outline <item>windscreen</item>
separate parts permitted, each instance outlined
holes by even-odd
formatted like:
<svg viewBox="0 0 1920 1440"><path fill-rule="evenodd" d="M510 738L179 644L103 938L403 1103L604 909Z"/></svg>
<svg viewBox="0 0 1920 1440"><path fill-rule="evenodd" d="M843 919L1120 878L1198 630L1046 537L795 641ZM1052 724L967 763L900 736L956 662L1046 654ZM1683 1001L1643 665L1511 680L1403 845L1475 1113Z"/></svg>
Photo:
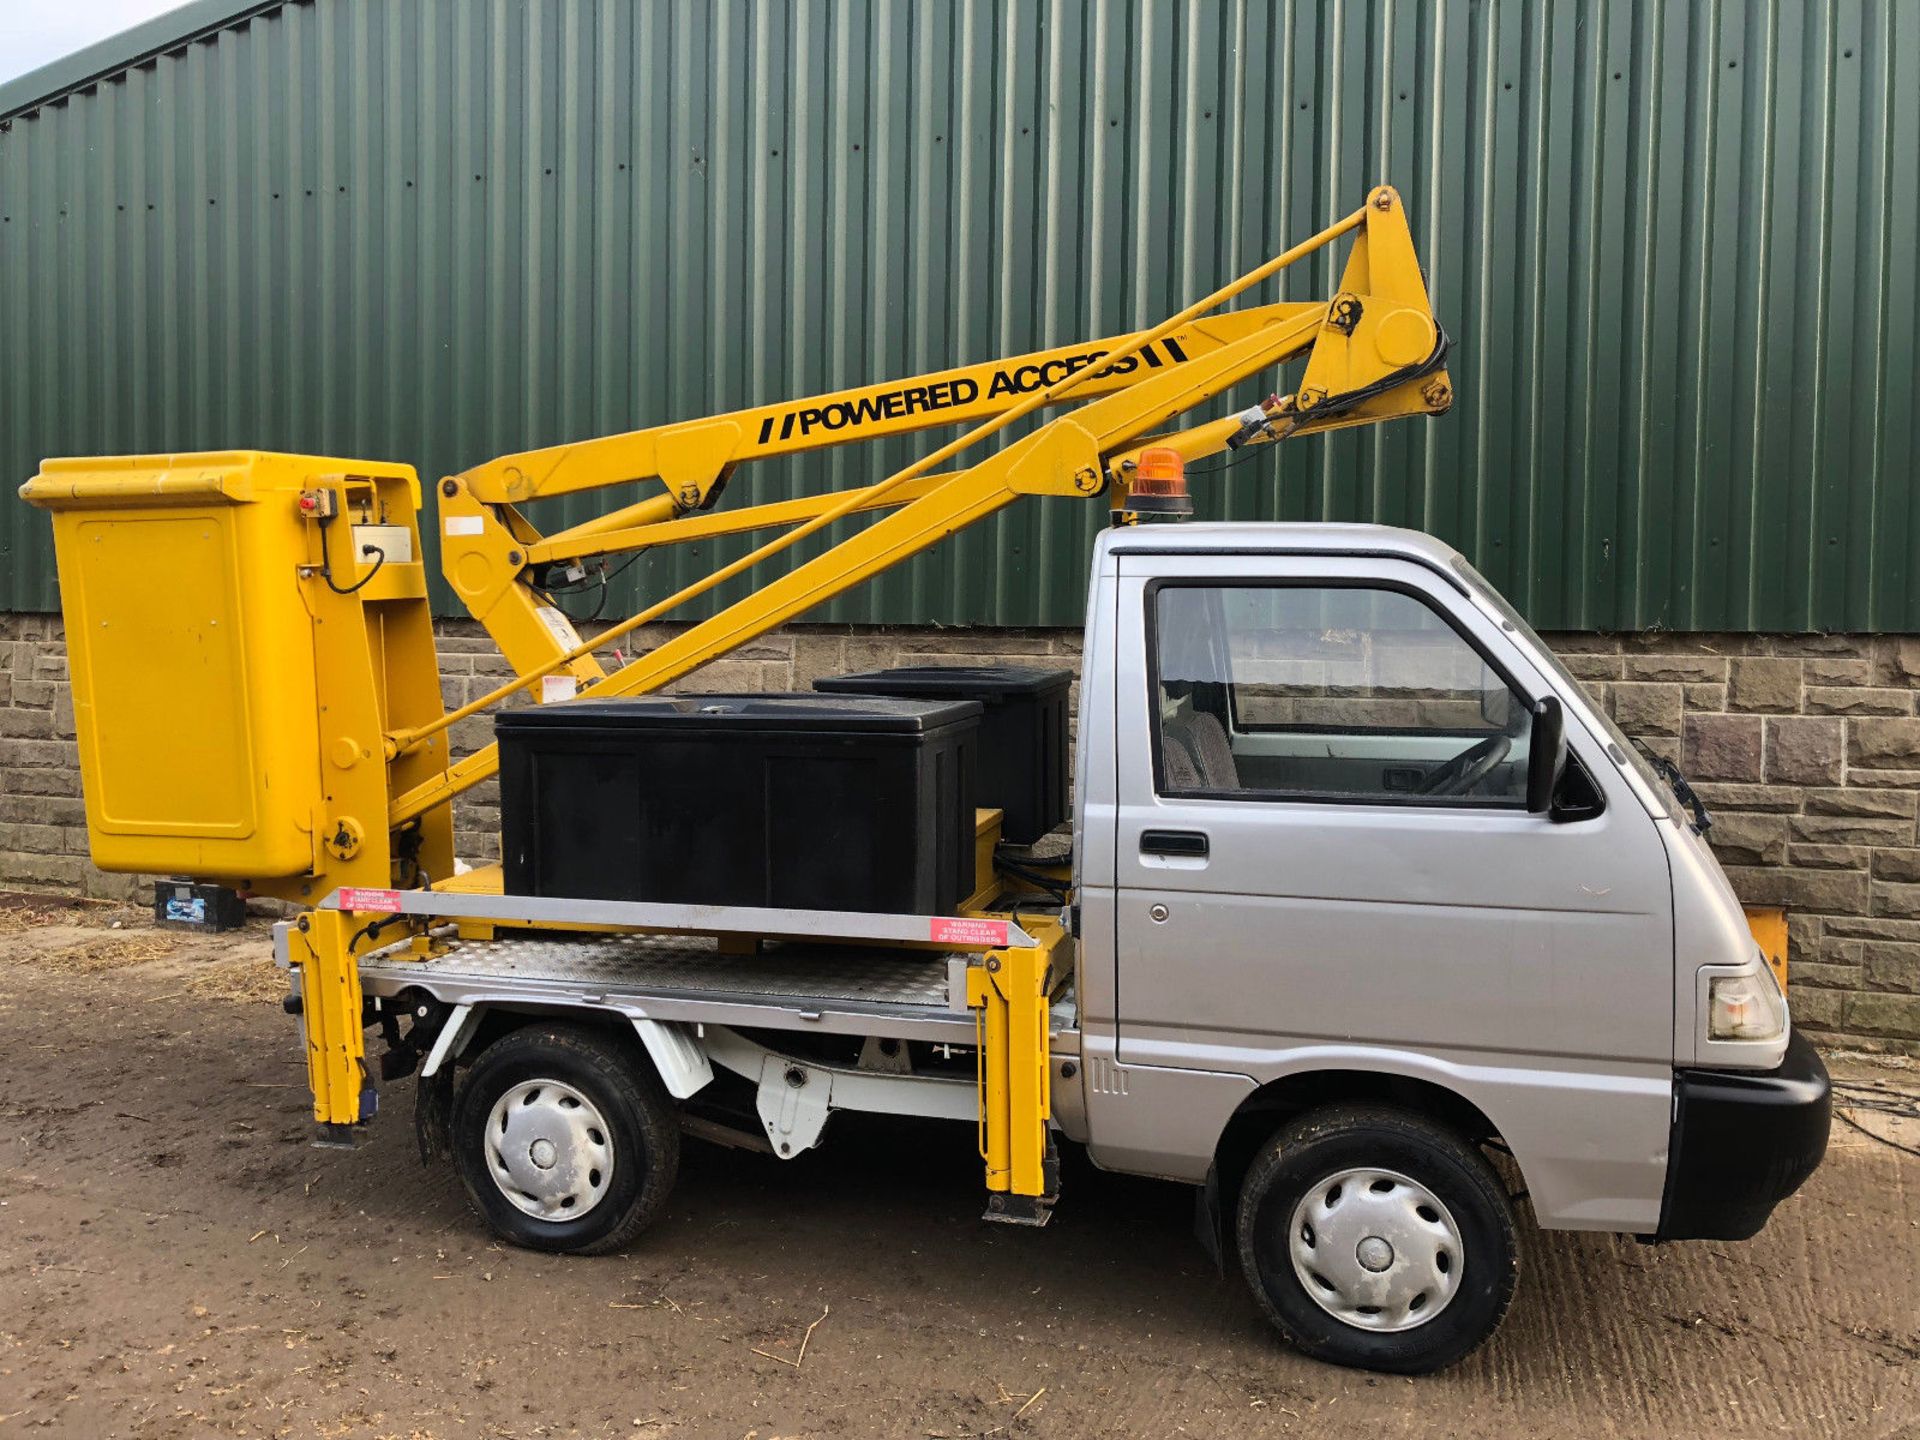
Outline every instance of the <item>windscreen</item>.
<svg viewBox="0 0 1920 1440"><path fill-rule="evenodd" d="M1647 794L1655 798L1676 822L1683 818L1674 793L1635 744L1600 706L1593 704L1580 683L1512 605L1466 559L1456 553L1451 562L1471 590L1532 646L1537 661L1552 671L1564 695L1572 695L1587 701L1583 709L1602 726L1611 746L1640 779Z"/></svg>

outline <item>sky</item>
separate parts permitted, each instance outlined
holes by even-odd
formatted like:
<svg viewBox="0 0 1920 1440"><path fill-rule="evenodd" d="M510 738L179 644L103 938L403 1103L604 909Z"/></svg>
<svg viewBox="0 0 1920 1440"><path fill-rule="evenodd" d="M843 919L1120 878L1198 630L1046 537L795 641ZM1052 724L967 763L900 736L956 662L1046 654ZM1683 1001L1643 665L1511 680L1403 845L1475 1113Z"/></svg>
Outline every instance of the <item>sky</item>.
<svg viewBox="0 0 1920 1440"><path fill-rule="evenodd" d="M178 6L184 0L0 0L0 84Z"/></svg>

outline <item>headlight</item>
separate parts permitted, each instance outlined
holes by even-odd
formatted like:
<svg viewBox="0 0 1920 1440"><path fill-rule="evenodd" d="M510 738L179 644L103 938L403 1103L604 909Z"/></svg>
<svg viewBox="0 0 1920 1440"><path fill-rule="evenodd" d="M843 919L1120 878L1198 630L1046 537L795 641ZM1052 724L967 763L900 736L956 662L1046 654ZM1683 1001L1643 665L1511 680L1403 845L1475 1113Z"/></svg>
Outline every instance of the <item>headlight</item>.
<svg viewBox="0 0 1920 1440"><path fill-rule="evenodd" d="M1709 982L1709 1016L1708 1039L1715 1041L1764 1041L1776 1039L1782 1034L1786 1021L1785 1004L1770 970L1764 967L1756 973L1712 977Z"/></svg>

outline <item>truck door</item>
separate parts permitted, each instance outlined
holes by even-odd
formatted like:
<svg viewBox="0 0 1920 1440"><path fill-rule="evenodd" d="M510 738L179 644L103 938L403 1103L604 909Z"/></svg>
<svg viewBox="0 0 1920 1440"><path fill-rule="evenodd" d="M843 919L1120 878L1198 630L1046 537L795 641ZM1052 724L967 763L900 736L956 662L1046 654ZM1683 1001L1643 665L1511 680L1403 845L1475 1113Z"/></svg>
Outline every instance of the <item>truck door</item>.
<svg viewBox="0 0 1920 1440"><path fill-rule="evenodd" d="M1563 1132L1561 1165L1540 1196L1548 1223L1628 1225L1657 1220L1672 1064L1671 899L1664 850L1648 816L1593 738L1569 723L1568 750L1597 804L1589 818L1560 823L1524 809L1531 701L1552 689L1524 652L1443 577L1415 561L1347 556L1147 554L1120 556L1116 668L1115 978L1119 1064L1241 1074L1262 1082L1302 1069L1389 1069L1424 1076L1464 1093L1503 1126Z"/></svg>

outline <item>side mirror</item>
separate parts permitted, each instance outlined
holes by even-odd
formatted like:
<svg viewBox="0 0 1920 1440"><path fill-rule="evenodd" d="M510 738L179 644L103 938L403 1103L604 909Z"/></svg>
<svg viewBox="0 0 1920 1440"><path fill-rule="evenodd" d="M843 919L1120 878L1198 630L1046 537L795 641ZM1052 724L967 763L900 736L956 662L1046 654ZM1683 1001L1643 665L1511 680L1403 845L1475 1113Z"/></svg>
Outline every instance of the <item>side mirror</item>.
<svg viewBox="0 0 1920 1440"><path fill-rule="evenodd" d="M1563 708L1557 697L1549 695L1536 700L1531 708L1532 722L1526 784L1526 810L1532 814L1546 814L1551 810L1553 792L1565 761L1564 717Z"/></svg>

